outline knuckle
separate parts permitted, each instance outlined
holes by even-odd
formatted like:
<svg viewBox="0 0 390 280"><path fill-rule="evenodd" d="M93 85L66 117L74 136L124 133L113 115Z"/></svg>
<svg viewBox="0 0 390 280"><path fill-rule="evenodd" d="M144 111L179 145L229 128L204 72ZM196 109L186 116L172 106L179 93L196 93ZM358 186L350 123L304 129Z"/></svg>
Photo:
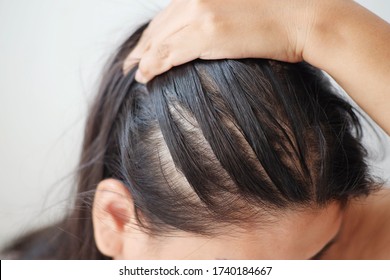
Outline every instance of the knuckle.
<svg viewBox="0 0 390 280"><path fill-rule="evenodd" d="M207 7L210 3L212 1L208 0L192 0L192 2L195 6L196 4L196 7Z"/></svg>
<svg viewBox="0 0 390 280"><path fill-rule="evenodd" d="M191 3L191 10L195 12L192 14L199 16L203 16L203 15L212 13L214 9L213 10L212 2L214 1L206 0L192 0Z"/></svg>
<svg viewBox="0 0 390 280"><path fill-rule="evenodd" d="M212 34L218 34L218 33L223 25L224 20L222 15L213 9L209 8L203 10L201 14L201 19L202 20L198 21L202 27L202 31L207 32L207 34L211 35Z"/></svg>
<svg viewBox="0 0 390 280"><path fill-rule="evenodd" d="M170 46L166 43L160 43L156 49L156 53L157 59L167 59L169 57L170 53Z"/></svg>
<svg viewBox="0 0 390 280"><path fill-rule="evenodd" d="M212 37L222 33L224 30L224 26L222 20L219 19L219 16L213 13L208 13L210 14L205 14L202 23L201 27L202 31L203 32L208 36Z"/></svg>

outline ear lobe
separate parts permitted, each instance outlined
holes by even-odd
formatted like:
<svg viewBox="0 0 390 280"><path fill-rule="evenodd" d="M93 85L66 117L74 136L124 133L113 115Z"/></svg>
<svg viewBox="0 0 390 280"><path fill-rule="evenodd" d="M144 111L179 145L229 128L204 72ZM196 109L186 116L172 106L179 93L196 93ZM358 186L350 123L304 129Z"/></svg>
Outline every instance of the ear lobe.
<svg viewBox="0 0 390 280"><path fill-rule="evenodd" d="M99 183L95 194L92 211L94 232L95 241L98 248L104 255L114 258L122 254L127 229L130 228L125 226L134 218L134 204L131 195L121 181L113 179L105 179Z"/></svg>

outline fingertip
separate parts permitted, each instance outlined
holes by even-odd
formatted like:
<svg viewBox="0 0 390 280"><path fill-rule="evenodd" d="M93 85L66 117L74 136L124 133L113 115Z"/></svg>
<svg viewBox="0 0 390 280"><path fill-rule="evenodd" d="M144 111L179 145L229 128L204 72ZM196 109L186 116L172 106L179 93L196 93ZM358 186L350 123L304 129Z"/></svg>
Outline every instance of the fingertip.
<svg viewBox="0 0 390 280"><path fill-rule="evenodd" d="M136 58L131 57L127 57L123 63L122 70L124 75L127 75L131 69L132 69L138 64L140 60Z"/></svg>
<svg viewBox="0 0 390 280"><path fill-rule="evenodd" d="M136 72L135 76L135 80L140 83L145 84L148 82L148 81L145 76L144 77L139 69Z"/></svg>
<svg viewBox="0 0 390 280"><path fill-rule="evenodd" d="M148 52L150 53L145 53L138 65L138 70L137 68L135 79L139 82L145 84L156 77L157 76L167 71L172 68L172 64L169 63L168 57L163 59L158 56L154 53L152 52Z"/></svg>

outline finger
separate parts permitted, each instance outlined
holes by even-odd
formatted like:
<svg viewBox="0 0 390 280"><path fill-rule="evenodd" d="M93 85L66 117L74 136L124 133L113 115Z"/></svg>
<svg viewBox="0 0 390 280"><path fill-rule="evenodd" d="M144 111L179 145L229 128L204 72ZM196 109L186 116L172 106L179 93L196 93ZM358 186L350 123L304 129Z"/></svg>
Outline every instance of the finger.
<svg viewBox="0 0 390 280"><path fill-rule="evenodd" d="M171 3L158 13L153 18L148 26L150 33L156 35L166 28L168 23L176 21L179 15L178 16L177 12L179 8L177 3L173 2L171 2Z"/></svg>
<svg viewBox="0 0 390 280"><path fill-rule="evenodd" d="M146 28L141 37L134 48L126 57L123 62L122 69L122 70L125 76L136 64L138 64L143 54L147 49L149 44L150 44L150 40L148 36L148 33L146 32L147 28Z"/></svg>
<svg viewBox="0 0 390 280"><path fill-rule="evenodd" d="M202 57L202 53L208 48L208 40L202 40L204 39L197 40L201 36L195 31L197 30L195 26L188 26L175 33L170 37L165 40L165 42L152 46L146 51L142 55L137 72L135 77L138 82L145 83L149 81L156 76L165 72L175 66L180 65L198 58Z"/></svg>
<svg viewBox="0 0 390 280"><path fill-rule="evenodd" d="M158 41L158 37L164 38L170 33L169 27L165 23L165 27L162 31L158 32L157 27L161 25L164 20L170 16L168 7L161 12L150 22L148 26L144 31L136 46L127 56L124 61L123 66L123 71L125 75L139 62L145 51L147 51L149 47L152 43L152 41ZM167 34L165 34L164 35L164 30ZM175 24L172 25L175 26Z"/></svg>
<svg viewBox="0 0 390 280"><path fill-rule="evenodd" d="M138 63L143 55L150 47L150 45L155 44L155 42L160 42L169 37L178 30L187 24L189 17L182 13L178 14L177 11L185 11L184 5L188 5L187 1L182 1L174 0L165 8L159 13L153 19L143 33L137 45L130 53L126 58L124 62L123 71L126 73L135 64L134 61Z"/></svg>
<svg viewBox="0 0 390 280"><path fill-rule="evenodd" d="M137 64L139 64L140 59L126 59L122 67L123 75L126 76L131 70L135 68Z"/></svg>

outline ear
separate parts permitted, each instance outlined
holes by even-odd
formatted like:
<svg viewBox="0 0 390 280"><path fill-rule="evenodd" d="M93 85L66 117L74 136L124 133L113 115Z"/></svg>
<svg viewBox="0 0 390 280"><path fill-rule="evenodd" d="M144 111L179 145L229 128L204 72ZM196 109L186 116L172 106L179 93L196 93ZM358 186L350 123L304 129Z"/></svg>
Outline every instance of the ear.
<svg viewBox="0 0 390 280"><path fill-rule="evenodd" d="M105 179L98 184L94 199L92 211L94 234L96 244L101 253L107 256L114 258L122 254L124 247L126 233L129 229L128 225L130 221L134 221L134 205L133 200L127 188L121 181L113 179Z"/></svg>

